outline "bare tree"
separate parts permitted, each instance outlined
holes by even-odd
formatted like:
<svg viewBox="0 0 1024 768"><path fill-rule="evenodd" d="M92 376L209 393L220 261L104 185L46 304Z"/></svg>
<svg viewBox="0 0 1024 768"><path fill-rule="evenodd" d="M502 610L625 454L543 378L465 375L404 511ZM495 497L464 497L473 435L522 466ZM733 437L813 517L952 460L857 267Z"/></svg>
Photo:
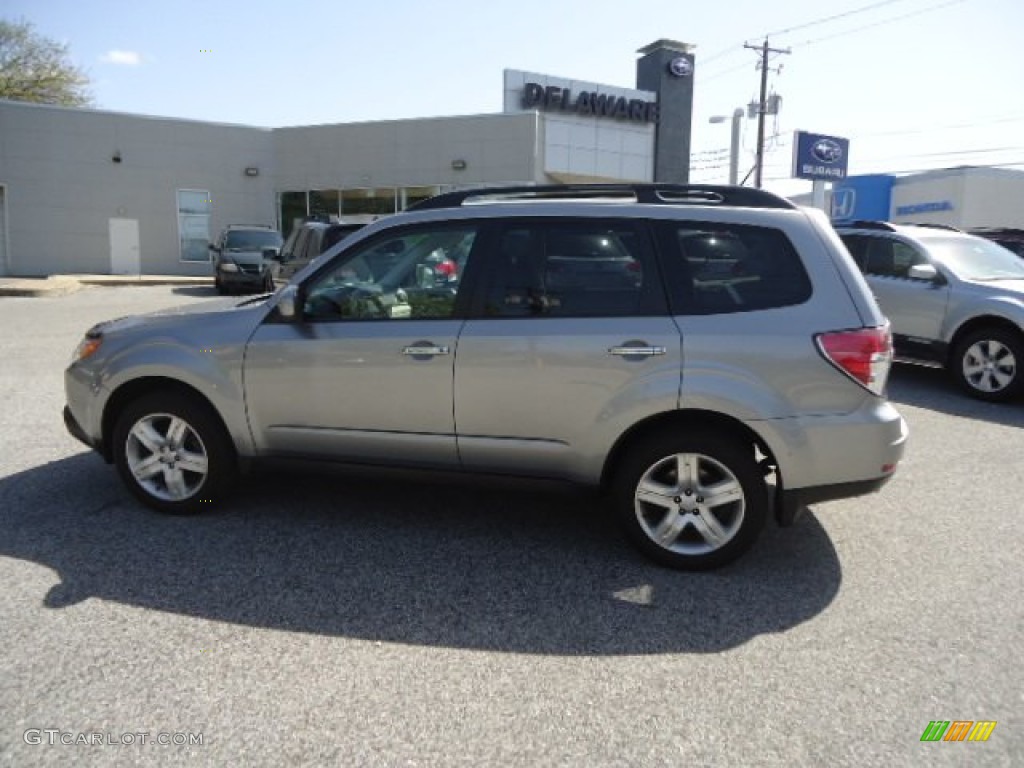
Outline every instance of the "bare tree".
<svg viewBox="0 0 1024 768"><path fill-rule="evenodd" d="M91 104L91 96L88 91L89 78L68 60L68 46L46 38L34 31L32 25L26 21L12 22L0 19L0 99L5 99L68 106L85 106Z"/></svg>

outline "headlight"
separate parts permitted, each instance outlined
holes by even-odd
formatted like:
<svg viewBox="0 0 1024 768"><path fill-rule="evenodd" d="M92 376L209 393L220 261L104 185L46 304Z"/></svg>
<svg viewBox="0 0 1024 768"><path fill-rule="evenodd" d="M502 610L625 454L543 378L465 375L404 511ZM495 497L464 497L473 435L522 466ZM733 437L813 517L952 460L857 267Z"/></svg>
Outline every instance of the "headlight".
<svg viewBox="0 0 1024 768"><path fill-rule="evenodd" d="M102 343L102 336L98 335L93 336L87 335L78 345L72 356L72 363L78 362L92 356L100 347Z"/></svg>
<svg viewBox="0 0 1024 768"><path fill-rule="evenodd" d="M224 272L238 272L239 270L238 266L234 263L230 263L222 262L219 266L220 270Z"/></svg>

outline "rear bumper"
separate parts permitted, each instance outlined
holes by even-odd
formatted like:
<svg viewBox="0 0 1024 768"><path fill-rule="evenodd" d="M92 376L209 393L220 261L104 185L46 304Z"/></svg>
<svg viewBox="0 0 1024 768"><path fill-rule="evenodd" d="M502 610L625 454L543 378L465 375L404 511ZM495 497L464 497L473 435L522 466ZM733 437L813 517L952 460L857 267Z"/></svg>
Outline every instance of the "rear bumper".
<svg viewBox="0 0 1024 768"><path fill-rule="evenodd" d="M872 399L852 413L803 417L795 419L756 423L776 459L779 470L776 516L781 525L791 525L807 505L868 494L879 490L890 480L903 456L909 435L907 424L895 408L883 399Z"/></svg>
<svg viewBox="0 0 1024 768"><path fill-rule="evenodd" d="M788 527L798 520L810 505L835 500L855 497L870 494L878 491L892 479L892 473L874 479L823 486L801 488L781 491L775 511L776 520L781 527Z"/></svg>

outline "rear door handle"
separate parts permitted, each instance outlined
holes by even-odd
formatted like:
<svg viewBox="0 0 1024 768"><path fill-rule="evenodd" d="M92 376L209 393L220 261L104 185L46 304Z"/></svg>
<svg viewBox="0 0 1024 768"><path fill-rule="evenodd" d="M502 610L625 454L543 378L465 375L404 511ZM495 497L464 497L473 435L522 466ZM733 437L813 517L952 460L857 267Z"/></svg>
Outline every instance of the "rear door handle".
<svg viewBox="0 0 1024 768"><path fill-rule="evenodd" d="M423 345L404 346L402 353L409 356L427 356L446 355L450 354L449 346Z"/></svg>
<svg viewBox="0 0 1024 768"><path fill-rule="evenodd" d="M609 349L608 354L618 356L657 356L664 355L668 352L665 346L617 346Z"/></svg>

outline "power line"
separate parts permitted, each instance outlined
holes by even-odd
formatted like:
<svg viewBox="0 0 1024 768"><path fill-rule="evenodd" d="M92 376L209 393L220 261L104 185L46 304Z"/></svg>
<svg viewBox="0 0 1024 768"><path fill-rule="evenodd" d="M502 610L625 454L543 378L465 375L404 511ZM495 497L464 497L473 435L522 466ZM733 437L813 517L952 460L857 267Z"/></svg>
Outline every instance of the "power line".
<svg viewBox="0 0 1024 768"><path fill-rule="evenodd" d="M803 41L793 45L798 46L809 46L859 32L890 24L937 10L966 1L967 0L948 0L945 2L930 6L897 16L892 17L869 24L828 35Z"/></svg>
<svg viewBox="0 0 1024 768"><path fill-rule="evenodd" d="M964 128L981 127L994 124L1024 121L1024 115L1019 115L978 120L977 122L936 125L924 128L907 129L856 134L856 138L869 137L911 135L926 133L932 133L938 130L948 130Z"/></svg>
<svg viewBox="0 0 1024 768"><path fill-rule="evenodd" d="M826 23L881 7L899 2L904 2L907 0L884 0L865 6L798 25L766 34L767 37L772 37L784 35L799 30Z"/></svg>
<svg viewBox="0 0 1024 768"><path fill-rule="evenodd" d="M881 1L847 11L800 24L795 26L752 37L773 37L808 28L862 13L867 11L901 2L906 2L906 0L881 0ZM702 57L701 64L706 65L712 62L741 52L745 40L720 50L706 57ZM733 68L711 75L712 79L738 68Z"/></svg>

